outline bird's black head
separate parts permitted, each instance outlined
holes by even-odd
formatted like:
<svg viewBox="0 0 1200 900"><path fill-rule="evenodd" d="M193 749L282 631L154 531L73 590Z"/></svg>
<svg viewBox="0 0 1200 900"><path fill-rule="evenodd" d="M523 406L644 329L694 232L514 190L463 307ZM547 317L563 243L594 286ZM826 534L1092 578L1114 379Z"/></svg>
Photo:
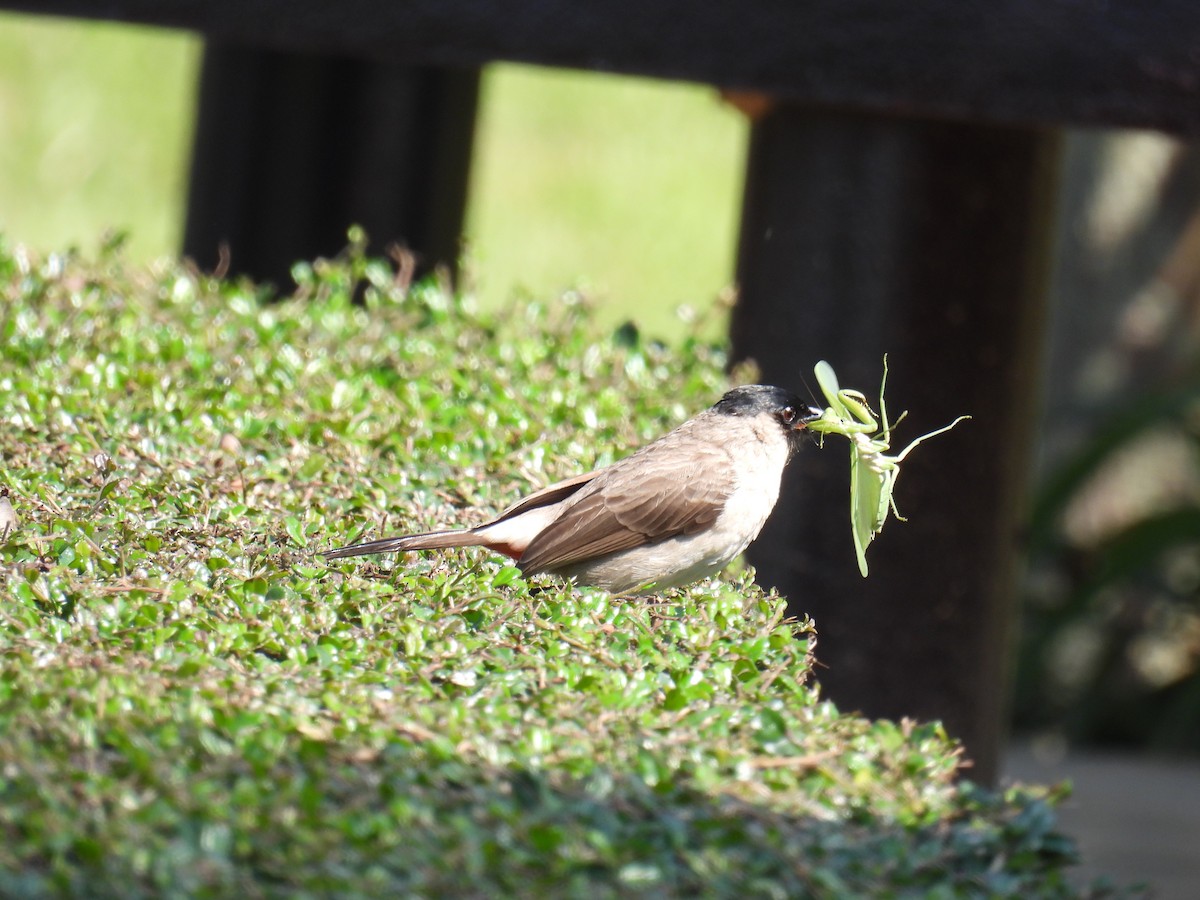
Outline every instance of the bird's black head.
<svg viewBox="0 0 1200 900"><path fill-rule="evenodd" d="M786 432L792 444L797 444L807 425L821 416L823 411L805 403L793 393L778 387L766 385L743 385L728 392L712 409L723 415L751 417L766 414L774 418Z"/></svg>

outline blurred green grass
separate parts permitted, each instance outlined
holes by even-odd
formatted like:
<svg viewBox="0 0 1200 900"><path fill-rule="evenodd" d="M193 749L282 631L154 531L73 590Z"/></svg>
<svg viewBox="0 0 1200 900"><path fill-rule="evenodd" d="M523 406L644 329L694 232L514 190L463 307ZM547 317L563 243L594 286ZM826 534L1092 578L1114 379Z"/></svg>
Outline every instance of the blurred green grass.
<svg viewBox="0 0 1200 900"><path fill-rule="evenodd" d="M0 229L12 239L43 249L60 249L69 245L93 248L106 228L128 230L132 257L147 259L176 251L180 238L191 130L192 86L202 48L196 39L179 33L8 15L0 16L0 214Z"/></svg>
<svg viewBox="0 0 1200 900"><path fill-rule="evenodd" d="M731 282L746 125L707 87L498 64L485 72L467 223L467 278L484 303L494 306L516 295L550 296L566 288L580 288L599 299L601 317L613 323L630 317L656 334L671 333L678 304L704 308ZM0 14L0 233L43 250L95 246L107 228L128 232L130 258L138 262L176 252L180 241L200 40L188 34L99 23Z"/></svg>

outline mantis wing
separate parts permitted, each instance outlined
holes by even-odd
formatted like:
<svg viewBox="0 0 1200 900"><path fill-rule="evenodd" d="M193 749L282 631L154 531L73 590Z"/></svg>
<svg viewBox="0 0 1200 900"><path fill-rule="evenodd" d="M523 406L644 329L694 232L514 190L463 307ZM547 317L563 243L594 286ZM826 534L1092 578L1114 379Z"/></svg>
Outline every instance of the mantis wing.
<svg viewBox="0 0 1200 900"><path fill-rule="evenodd" d="M875 511L868 506L863 488L863 482L871 483L873 475L862 462L856 446L852 444L851 451L850 491L851 499L850 509L851 517L852 535L860 572L864 578L868 576L868 569L865 553L874 533L871 521Z"/></svg>

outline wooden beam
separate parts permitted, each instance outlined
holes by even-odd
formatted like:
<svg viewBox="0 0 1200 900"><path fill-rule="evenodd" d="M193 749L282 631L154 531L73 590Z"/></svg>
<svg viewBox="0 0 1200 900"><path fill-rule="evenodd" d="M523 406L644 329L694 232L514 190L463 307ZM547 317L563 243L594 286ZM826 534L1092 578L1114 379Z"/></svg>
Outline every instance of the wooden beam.
<svg viewBox="0 0 1200 900"><path fill-rule="evenodd" d="M474 67L503 60L699 81L729 88L760 90L807 103L972 121L1147 127L1185 134L1200 135L1200 5L1190 0L924 0L912 4L883 0L745 0L739 4L710 0L607 0L603 3L551 0L499 5L488 0L340 0L0 0L0 6L37 13L113 19L196 30L210 36L290 49L349 54L409 64Z"/></svg>

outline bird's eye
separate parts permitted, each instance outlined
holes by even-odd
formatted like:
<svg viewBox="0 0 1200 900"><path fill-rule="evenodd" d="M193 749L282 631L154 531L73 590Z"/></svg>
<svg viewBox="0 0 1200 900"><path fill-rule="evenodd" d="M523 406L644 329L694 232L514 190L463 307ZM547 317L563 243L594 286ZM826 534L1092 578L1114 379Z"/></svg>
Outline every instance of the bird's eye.
<svg viewBox="0 0 1200 900"><path fill-rule="evenodd" d="M794 425L798 418L797 410L791 406L787 406L782 409L779 414L782 421L788 425Z"/></svg>

